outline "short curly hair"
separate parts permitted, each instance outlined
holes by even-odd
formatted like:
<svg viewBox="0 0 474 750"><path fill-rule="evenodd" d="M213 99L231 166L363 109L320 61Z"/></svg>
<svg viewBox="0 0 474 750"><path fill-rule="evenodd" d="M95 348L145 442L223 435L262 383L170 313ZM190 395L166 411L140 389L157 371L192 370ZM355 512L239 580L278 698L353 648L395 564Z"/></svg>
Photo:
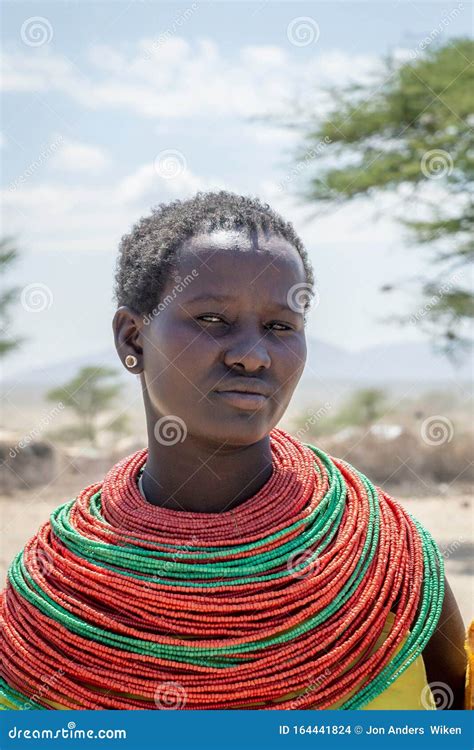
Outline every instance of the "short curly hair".
<svg viewBox="0 0 474 750"><path fill-rule="evenodd" d="M192 198L159 204L150 215L141 218L133 227L130 233L123 236L120 243L115 278L114 296L118 306L127 305L139 314L150 314L159 302L170 273L175 267L176 252L184 241L202 232L210 232L221 229L240 230L251 232L256 230L273 231L293 245L302 258L306 276L307 292L304 303L304 317L314 294L314 279L313 270L303 243L296 233L291 223L287 222L268 205L257 199L221 190L217 192L199 192Z"/></svg>

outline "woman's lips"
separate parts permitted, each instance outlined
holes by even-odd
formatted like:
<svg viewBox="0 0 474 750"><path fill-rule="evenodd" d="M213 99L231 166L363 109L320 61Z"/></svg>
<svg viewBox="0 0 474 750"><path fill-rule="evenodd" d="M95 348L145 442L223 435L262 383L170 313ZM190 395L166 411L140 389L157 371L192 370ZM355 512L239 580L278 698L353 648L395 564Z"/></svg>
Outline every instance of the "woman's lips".
<svg viewBox="0 0 474 750"><path fill-rule="evenodd" d="M238 408L249 410L254 410L260 408L264 404L268 397L260 394L234 391L221 391L217 392L220 397L223 397L226 402Z"/></svg>

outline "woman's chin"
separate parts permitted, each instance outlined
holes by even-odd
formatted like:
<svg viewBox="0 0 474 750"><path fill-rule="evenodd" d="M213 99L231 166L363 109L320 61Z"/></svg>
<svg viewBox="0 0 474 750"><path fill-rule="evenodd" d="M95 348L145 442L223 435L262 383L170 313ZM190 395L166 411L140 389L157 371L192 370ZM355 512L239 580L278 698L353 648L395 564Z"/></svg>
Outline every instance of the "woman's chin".
<svg viewBox="0 0 474 750"><path fill-rule="evenodd" d="M232 445L251 445L261 440L270 433L274 425L266 420L255 417L251 420L248 415L246 420L241 416L232 419L226 418L225 422L209 424L209 427L205 434L206 438L217 444L226 443L226 447ZM202 427L200 431L202 434Z"/></svg>

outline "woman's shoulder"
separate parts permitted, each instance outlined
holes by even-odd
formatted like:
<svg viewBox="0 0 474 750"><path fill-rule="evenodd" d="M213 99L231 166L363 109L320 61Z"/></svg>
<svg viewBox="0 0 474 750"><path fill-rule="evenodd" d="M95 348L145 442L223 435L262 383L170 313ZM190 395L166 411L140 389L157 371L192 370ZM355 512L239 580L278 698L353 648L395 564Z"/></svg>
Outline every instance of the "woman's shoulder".
<svg viewBox="0 0 474 750"><path fill-rule="evenodd" d="M430 639L422 652L427 674L428 681L432 686L436 685L440 703L447 709L462 709L464 705L465 684L467 663L467 657L465 649L466 629L457 603L448 581L445 576L445 593L441 613L436 627Z"/></svg>
<svg viewBox="0 0 474 750"><path fill-rule="evenodd" d="M434 710L433 696L428 682L424 660L420 653L403 672L381 693L364 706L362 710ZM380 640L381 641L386 637L393 624L395 617L394 612L389 612ZM397 652L402 648L405 638L398 648Z"/></svg>
<svg viewBox="0 0 474 750"><path fill-rule="evenodd" d="M447 709L462 709L464 704L465 683L467 663L467 657L465 649L466 629L456 600L446 576L444 576L444 595L442 607L437 624L428 642L422 652L423 661L426 669L427 681L431 686L438 704L442 705ZM392 607L396 608L397 600Z"/></svg>

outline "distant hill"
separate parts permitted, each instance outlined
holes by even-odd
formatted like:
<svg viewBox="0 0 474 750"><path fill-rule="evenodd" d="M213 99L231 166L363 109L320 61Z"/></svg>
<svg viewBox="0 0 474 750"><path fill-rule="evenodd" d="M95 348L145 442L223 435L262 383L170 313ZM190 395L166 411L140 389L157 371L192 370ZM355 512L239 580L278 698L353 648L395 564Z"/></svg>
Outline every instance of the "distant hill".
<svg viewBox="0 0 474 750"><path fill-rule="evenodd" d="M401 382L435 382L448 381L454 378L468 381L472 379L473 365L472 357L466 357L462 364L455 367L446 357L435 354L428 343L391 343L378 345L356 352L351 352L317 339L307 339L308 352L306 366L300 383L316 379L329 379L357 384ZM26 370L9 377L6 368L2 387L24 386L49 387L59 384L73 377L81 367L88 365L98 365L116 367L123 378L130 382L130 376L121 365L115 349L111 348L88 355L81 355L40 368Z"/></svg>
<svg viewBox="0 0 474 750"><path fill-rule="evenodd" d="M429 343L390 343L377 345L355 352L350 352L313 339L308 345L308 353L306 371L303 377L315 376L326 377L359 383L398 382L402 381L419 382L445 381L454 378L468 381L472 379L473 367L472 353L455 366L445 356L435 353Z"/></svg>

